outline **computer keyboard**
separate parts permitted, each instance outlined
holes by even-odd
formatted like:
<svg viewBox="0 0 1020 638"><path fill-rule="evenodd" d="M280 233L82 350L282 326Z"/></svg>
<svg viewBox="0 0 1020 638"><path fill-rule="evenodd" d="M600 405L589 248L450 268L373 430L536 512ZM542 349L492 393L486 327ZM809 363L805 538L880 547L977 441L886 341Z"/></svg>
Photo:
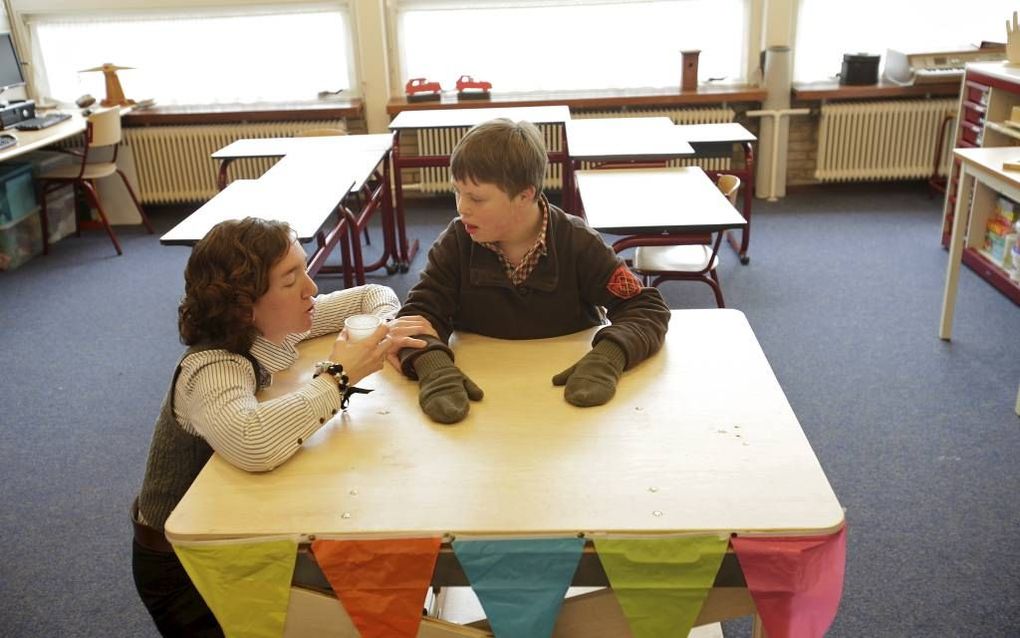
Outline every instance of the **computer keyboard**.
<svg viewBox="0 0 1020 638"><path fill-rule="evenodd" d="M71 115L66 113L52 113L39 117L34 117L17 123L12 127L21 130L37 130L44 129L70 119Z"/></svg>

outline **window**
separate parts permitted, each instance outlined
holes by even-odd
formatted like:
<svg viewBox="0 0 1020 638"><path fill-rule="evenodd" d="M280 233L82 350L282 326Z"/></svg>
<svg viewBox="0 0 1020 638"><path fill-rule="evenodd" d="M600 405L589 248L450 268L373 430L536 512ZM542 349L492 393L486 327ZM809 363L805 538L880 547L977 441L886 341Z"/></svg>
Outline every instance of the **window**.
<svg viewBox="0 0 1020 638"><path fill-rule="evenodd" d="M681 79L681 50L700 48L699 79L717 78L730 82L742 82L745 74L749 0L665 0L629 2L618 0L557 0L508 3L488 0L469 2L438 2L434 0L398 0L396 18L402 85L409 78L424 77L452 90L460 74L473 75L476 80L488 80L498 91L526 91L678 87Z"/></svg>
<svg viewBox="0 0 1020 638"><path fill-rule="evenodd" d="M352 85L350 42L347 15L335 5L325 6L256 7L179 12L145 12L57 16L44 13L28 17L33 46L38 93L67 103L88 92L100 100L105 94L103 73L81 71L107 62L134 68L117 73L127 98L138 100L152 98L159 104L201 104L315 100L320 91L348 90Z"/></svg>
<svg viewBox="0 0 1020 638"><path fill-rule="evenodd" d="M837 11L829 0L800 0L794 55L794 81L804 82L831 79L841 71L843 53L863 52L881 55L884 64L886 49L892 49L910 52L954 50L962 46L979 44L983 40L1004 43L1006 38L1005 22L1020 5L1014 0L983 0L979 2L961 3L957 0L928 0L920 4L915 0L861 0L841 5Z"/></svg>

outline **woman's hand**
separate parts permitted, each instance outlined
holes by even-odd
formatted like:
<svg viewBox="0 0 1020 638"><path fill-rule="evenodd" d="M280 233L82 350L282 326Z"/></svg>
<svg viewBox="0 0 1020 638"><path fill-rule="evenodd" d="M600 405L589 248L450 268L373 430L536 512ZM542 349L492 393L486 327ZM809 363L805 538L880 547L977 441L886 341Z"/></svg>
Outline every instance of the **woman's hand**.
<svg viewBox="0 0 1020 638"><path fill-rule="evenodd" d="M388 323L388 334L391 344L387 359L396 371L401 370L398 354L402 348L422 348L428 345L426 341L414 337L418 335L428 335L438 338L438 334L429 321L422 316L415 315L398 318Z"/></svg>
<svg viewBox="0 0 1020 638"><path fill-rule="evenodd" d="M387 333L387 325L379 326L368 338L355 342L350 341L346 329L341 331L333 345L330 357L331 361L342 365L351 385L355 384L367 376L382 369L384 360L391 349L391 340Z"/></svg>

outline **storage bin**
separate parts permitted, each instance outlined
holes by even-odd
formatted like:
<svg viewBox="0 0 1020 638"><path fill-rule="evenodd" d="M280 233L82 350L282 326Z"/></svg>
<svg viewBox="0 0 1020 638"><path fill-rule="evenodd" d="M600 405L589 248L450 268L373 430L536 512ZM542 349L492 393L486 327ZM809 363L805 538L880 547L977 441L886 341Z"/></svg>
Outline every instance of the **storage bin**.
<svg viewBox="0 0 1020 638"><path fill-rule="evenodd" d="M38 214L25 215L16 221L0 224L0 271L13 270L42 252L42 235L40 218Z"/></svg>
<svg viewBox="0 0 1020 638"><path fill-rule="evenodd" d="M50 194L47 203L47 216L49 235L48 243L53 244L74 232L76 211L74 191L72 188L65 188Z"/></svg>
<svg viewBox="0 0 1020 638"><path fill-rule="evenodd" d="M0 164L0 223L8 223L18 221L36 208L37 202L31 164L13 163Z"/></svg>
<svg viewBox="0 0 1020 638"><path fill-rule="evenodd" d="M70 154L53 151L35 150L21 155L17 158L19 162L24 162L32 165L32 171L35 178L39 176L61 166L68 165L76 162L80 163L81 160Z"/></svg>

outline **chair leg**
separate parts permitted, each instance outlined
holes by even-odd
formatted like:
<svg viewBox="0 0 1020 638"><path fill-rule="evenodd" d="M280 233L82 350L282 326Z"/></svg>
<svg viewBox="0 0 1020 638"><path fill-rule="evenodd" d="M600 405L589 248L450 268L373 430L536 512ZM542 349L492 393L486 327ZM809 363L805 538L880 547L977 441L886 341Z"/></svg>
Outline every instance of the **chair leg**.
<svg viewBox="0 0 1020 638"><path fill-rule="evenodd" d="M74 200L73 202L74 210L75 236L79 238L81 237L81 222L79 214L79 205L80 191L78 182L72 182L72 188Z"/></svg>
<svg viewBox="0 0 1020 638"><path fill-rule="evenodd" d="M118 255L123 255L122 250L118 240L99 201L98 195L94 186L89 180L83 180L81 183L91 204L95 207L100 217L102 223L106 231L114 245Z"/></svg>
<svg viewBox="0 0 1020 638"><path fill-rule="evenodd" d="M149 234L153 234L154 230L147 216L139 202L123 171L118 168L117 172L121 178L135 206L139 213L143 223L145 226Z"/></svg>
<svg viewBox="0 0 1020 638"><path fill-rule="evenodd" d="M43 255L48 255L49 251L48 233L48 221L46 204L47 182L40 180L37 183L37 197L39 202L40 212L40 218L42 234L42 245Z"/></svg>

